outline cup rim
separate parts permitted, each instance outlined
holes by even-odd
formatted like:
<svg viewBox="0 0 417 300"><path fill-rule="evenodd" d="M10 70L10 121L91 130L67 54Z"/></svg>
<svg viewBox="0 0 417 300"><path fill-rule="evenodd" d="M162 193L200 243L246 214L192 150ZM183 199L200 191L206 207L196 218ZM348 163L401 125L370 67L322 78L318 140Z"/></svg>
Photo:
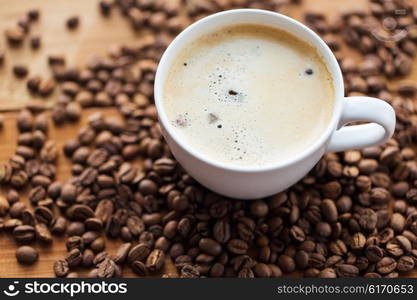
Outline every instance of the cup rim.
<svg viewBox="0 0 417 300"><path fill-rule="evenodd" d="M215 167L230 171L235 171L245 173L249 173L271 171L289 166L295 163L306 159L328 142L329 137L337 129L342 110L342 100L344 97L344 86L342 73L336 58L331 50L325 42L311 29L297 20L279 13L260 9L233 9L216 13L203 18L190 25L179 34L175 38L167 48L160 59L155 78L154 89L154 100L158 115L159 121L170 137L186 152L197 159ZM308 147L303 151L286 160L275 163L256 166L248 166L232 165L214 160L198 151L183 141L173 129L167 117L163 103L163 75L160 67L167 64L168 57L175 48L180 47L183 40L186 35L197 27L202 26L216 18L220 18L239 13L253 13L267 15L282 19L292 25L300 28L317 41L321 48L328 56L323 58L333 79L333 84L335 95L333 112L331 120L317 141ZM250 20L244 23L251 24Z"/></svg>

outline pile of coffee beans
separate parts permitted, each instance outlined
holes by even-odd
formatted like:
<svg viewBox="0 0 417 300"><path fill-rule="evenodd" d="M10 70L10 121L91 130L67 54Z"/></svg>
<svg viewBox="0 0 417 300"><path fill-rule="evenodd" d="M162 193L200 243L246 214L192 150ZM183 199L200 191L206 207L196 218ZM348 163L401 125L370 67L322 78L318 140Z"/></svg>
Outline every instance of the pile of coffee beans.
<svg viewBox="0 0 417 300"><path fill-rule="evenodd" d="M417 165L414 147L417 136L417 108L414 103L417 86L405 81L393 89L387 80L410 73L416 46L417 11L405 1L370 0L370 11L347 12L331 20L318 13L306 13L305 22L320 34L335 52L346 79L346 94L351 96L367 94L377 96L392 104L397 113L396 136L383 146L326 155L305 178L286 191L270 198L251 201L240 201L219 196L199 185L176 163L162 137L153 100L153 83L159 58L171 40L191 22L214 12L239 7L259 8L279 11L284 5L297 5L300 1L273 0L269 1L227 0L201 1L105 0L98 3L103 17L121 12L134 30L147 30L134 44L112 47L107 57L92 57L85 67L66 66L65 55L51 54L48 59L54 78L44 81L39 76L28 78L27 87L35 96L47 97L57 85L60 91L52 110L46 113L43 100L35 98L18 114L17 123L19 131L16 152L9 162L0 165L0 181L8 190L7 197L0 197L0 228L11 233L20 246L15 254L19 263L30 264L38 260L38 253L29 245L36 241L45 244L53 243L53 235L66 236L67 255L52 265L57 277L76 277L78 268L91 268L89 276L103 278L122 276L122 266L127 265L139 276L160 274L164 277L278 277L297 272L307 277L398 277L414 269L417 259ZM48 139L48 117L52 118L54 126L77 122L88 107L117 107L121 117L106 117L99 112L89 115L87 124L74 139L67 141L61 151L72 163L72 177L66 182L60 182L56 176L57 158L62 155L52 140ZM358 62L342 55L340 50L347 45L362 54L362 61ZM106 239L120 239L125 241L114 254L106 251ZM401 38L384 39L381 32L389 26L391 37L405 30L408 34ZM171 273L163 272L168 257L174 262L177 272ZM30 206L20 200L20 191L29 187ZM67 22L68 28L75 29L79 22L78 17L72 17Z"/></svg>

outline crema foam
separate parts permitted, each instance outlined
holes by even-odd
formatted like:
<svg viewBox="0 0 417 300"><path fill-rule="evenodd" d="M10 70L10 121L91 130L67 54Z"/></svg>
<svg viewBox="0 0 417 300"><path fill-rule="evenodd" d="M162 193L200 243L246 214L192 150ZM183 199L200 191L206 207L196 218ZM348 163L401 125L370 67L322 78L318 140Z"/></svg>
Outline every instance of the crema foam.
<svg viewBox="0 0 417 300"><path fill-rule="evenodd" d="M290 34L281 30L265 26L250 24L243 24L222 28L189 42L175 59L170 68L164 84L163 93L164 105L167 116L177 134L191 147L209 159L230 165L263 166L286 160L303 151L314 143L322 134L330 123L334 104L334 89L331 75L325 63L314 47Z"/></svg>

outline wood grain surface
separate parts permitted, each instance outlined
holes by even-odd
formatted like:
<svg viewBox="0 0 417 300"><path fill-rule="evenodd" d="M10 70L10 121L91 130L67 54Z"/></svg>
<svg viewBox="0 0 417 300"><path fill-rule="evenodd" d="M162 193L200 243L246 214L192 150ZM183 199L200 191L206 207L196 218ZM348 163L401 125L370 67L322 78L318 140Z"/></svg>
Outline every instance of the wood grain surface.
<svg viewBox="0 0 417 300"><path fill-rule="evenodd" d="M42 47L38 50L31 50L26 39L25 45L20 48L12 49L7 48L2 34L0 41L0 48L6 48L6 62L0 69L0 111L5 111L5 126L0 132L0 162L6 162L14 152L16 145L17 130L15 121L17 109L23 106L30 97L25 86L25 80L17 80L10 71L14 63L23 63L29 65L31 74L41 74L44 79L51 76L46 59L49 54L62 53L67 56L68 66L82 66L91 55L104 55L107 49L113 44L134 42L140 33L135 33L130 29L129 25L120 15L118 11L113 11L110 17L104 19L99 13L96 0L0 0L0 35L8 27L14 25L19 17L23 16L28 9L37 8L41 10L40 20L32 28L31 33L40 34L42 38ZM34 246L39 250L40 256L39 261L31 266L22 266L17 263L15 257L16 244L9 234L0 233L0 277L54 277L52 265L55 260L63 258L66 252L64 238L55 238L53 244L49 248L38 244ZM319 11L331 16L350 9L367 9L368 0L304 0L302 6L288 8L284 13L299 19L306 10ZM69 138L74 138L79 128L85 124L86 117L98 109L88 109L83 112L82 121L77 124L67 125L60 128L51 127L50 138L56 141L60 148ZM57 180L63 182L70 176L70 164L63 155L59 157ZM80 16L80 27L71 33L65 27L65 20L72 15ZM121 240L107 240L107 249L108 253L114 253ZM101 109L106 115L119 116L115 108ZM168 259L165 272L176 273L173 263ZM343 53L354 58L357 54L353 51L344 48ZM136 276L126 267L122 275L128 277ZM413 72L408 79L417 79L417 61ZM79 275L86 275L89 270L80 270ZM409 277L417 277L417 271L409 273ZM52 95L47 101L53 102L57 98ZM23 194L23 200L28 201Z"/></svg>

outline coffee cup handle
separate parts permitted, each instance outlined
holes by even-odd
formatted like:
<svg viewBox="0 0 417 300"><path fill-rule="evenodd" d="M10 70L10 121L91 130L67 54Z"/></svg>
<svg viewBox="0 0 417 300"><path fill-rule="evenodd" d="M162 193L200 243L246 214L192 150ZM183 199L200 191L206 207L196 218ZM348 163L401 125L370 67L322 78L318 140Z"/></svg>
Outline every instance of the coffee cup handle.
<svg viewBox="0 0 417 300"><path fill-rule="evenodd" d="M337 152L355 149L361 149L382 144L392 137L395 129L396 119L395 112L391 105L384 101L376 98L357 96L359 97L349 97L345 98L342 114L339 124L338 129L333 133L327 146L326 152ZM347 123L364 121L371 122L368 124L345 126Z"/></svg>

